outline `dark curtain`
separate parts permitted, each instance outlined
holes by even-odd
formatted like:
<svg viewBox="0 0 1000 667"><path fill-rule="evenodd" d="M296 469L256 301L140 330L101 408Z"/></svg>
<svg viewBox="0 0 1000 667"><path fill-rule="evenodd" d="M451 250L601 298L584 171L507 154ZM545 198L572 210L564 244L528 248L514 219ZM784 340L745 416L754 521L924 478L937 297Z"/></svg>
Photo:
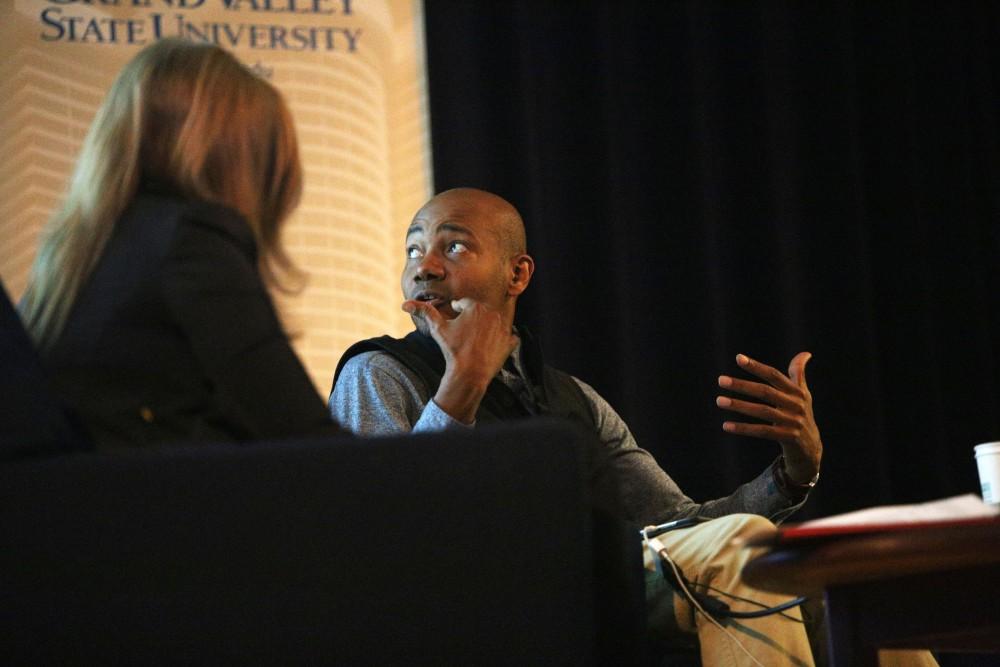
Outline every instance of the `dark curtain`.
<svg viewBox="0 0 1000 667"><path fill-rule="evenodd" d="M822 481L800 519L878 504L921 501L978 490L972 445L1000 437L1000 277L998 102L1000 98L1000 8L994 3L795 3L456 1L428 0L425 5L436 190L473 185L504 195L522 211L538 271L518 315L539 334L551 362L591 383L624 417L639 440L692 497L719 497L758 473L777 454L777 445L722 433L723 414L714 404L719 373L739 373L733 357L740 351L783 369L800 349L814 352L808 374L825 446Z"/></svg>

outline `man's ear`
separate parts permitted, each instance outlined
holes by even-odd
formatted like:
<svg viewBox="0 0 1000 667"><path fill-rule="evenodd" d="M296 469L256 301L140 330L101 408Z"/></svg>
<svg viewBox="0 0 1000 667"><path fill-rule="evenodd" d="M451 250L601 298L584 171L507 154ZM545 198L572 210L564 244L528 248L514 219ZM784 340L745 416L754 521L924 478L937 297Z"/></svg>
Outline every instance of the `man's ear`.
<svg viewBox="0 0 1000 667"><path fill-rule="evenodd" d="M511 275L507 290L508 296L519 296L527 287L530 282L534 269L534 261L528 254L522 254L512 258Z"/></svg>

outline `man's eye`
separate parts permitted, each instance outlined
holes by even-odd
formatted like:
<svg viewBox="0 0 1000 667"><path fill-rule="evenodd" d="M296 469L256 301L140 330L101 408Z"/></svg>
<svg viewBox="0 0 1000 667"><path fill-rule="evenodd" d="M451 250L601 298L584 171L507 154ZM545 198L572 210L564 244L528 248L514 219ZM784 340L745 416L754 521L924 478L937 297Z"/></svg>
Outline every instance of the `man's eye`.
<svg viewBox="0 0 1000 667"><path fill-rule="evenodd" d="M447 249L449 253L462 253L467 252L468 248L463 242L456 242L458 241L449 243Z"/></svg>
<svg viewBox="0 0 1000 667"><path fill-rule="evenodd" d="M406 254L407 258L412 259L419 258L423 256L423 254L419 247L415 246L410 246L406 248Z"/></svg>

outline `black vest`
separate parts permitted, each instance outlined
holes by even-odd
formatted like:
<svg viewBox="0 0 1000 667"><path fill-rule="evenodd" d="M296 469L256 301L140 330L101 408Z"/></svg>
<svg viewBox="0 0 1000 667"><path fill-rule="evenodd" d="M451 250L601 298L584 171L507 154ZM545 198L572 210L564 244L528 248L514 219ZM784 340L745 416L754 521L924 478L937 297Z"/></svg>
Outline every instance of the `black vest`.
<svg viewBox="0 0 1000 667"><path fill-rule="evenodd" d="M549 416L567 419L597 432L596 423L591 404L571 376L544 364L540 347L528 330L518 326L524 368L534 395L534 411L525 405L512 390L496 377L491 381L477 411L476 417L477 423L490 423L533 416ZM386 336L360 341L349 348L339 362L334 379L334 386L344 364L352 357L367 351L382 351L391 355L420 377L431 396L435 395L445 370L445 360L436 342L429 336L416 330L401 339Z"/></svg>
<svg viewBox="0 0 1000 667"><path fill-rule="evenodd" d="M612 516L624 517L619 481L610 462L613 455L600 440L593 407L575 380L569 375L544 364L540 347L529 331L519 325L523 366L534 389L534 413L526 407L514 392L496 377L491 381L477 411L476 418L480 424L539 416L559 417L574 422L595 436L585 439L584 460L593 505ZM334 387L343 366L351 358L365 351L382 351L390 354L421 378L431 396L435 395L445 370L445 360L436 342L428 335L414 331L401 339L385 336L361 341L351 346L340 359L334 378Z"/></svg>

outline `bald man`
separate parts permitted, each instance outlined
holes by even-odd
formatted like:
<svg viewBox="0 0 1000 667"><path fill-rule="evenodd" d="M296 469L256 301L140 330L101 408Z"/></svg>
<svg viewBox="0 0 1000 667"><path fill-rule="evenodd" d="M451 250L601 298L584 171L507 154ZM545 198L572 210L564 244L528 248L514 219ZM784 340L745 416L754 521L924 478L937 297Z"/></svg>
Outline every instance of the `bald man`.
<svg viewBox="0 0 1000 667"><path fill-rule="evenodd" d="M410 314L416 329L401 340L386 336L356 343L342 356L328 405L337 422L364 436L474 428L476 424L537 415L553 415L573 420L596 432L605 454L592 457L592 479L611 474L623 491L624 518L641 526L687 517L716 520L668 533L661 538L686 576L703 592L709 587L772 607L786 599L746 588L738 575L751 552L734 546L737 539L768 529L800 507L817 478L823 450L804 373L809 353L795 355L786 374L740 354L737 364L761 382L722 376L718 384L744 398L718 397L720 408L767 421L759 425L727 420L726 431L778 442L782 454L757 478L744 484L727 497L698 503L686 496L647 451L640 449L620 416L587 383L546 365L538 346L524 327L514 327L517 299L529 286L535 263L526 252L524 225L516 208L500 197L480 190L461 188L437 194L418 211L406 232L406 263L402 273L403 309ZM672 626L698 633L704 665L813 665L811 652L797 611L745 621L728 621L728 632L696 614L686 601L672 595L661 575L647 575L648 614L657 626ZM751 603L728 597L724 599L736 610L760 609Z"/></svg>
<svg viewBox="0 0 1000 667"><path fill-rule="evenodd" d="M588 384L546 365L528 331L514 328L517 298L527 289L534 271L534 260L527 254L523 222L515 207L492 193L462 187L436 195L416 213L406 233L406 262L402 273L403 309L411 315L417 330L402 339L383 337L354 344L341 359L329 406L337 421L364 436L468 428L480 423L536 414L559 414L593 427L614 455L610 460L625 485L627 518L643 525L689 516L715 517L748 510L778 521L799 507L818 472L823 449L804 376L808 353L798 354L791 364L792 378L740 354L738 364L768 384L722 376L719 384L750 396L770 395L769 405L721 397L722 407L756 417L765 416L777 425L726 423L726 430L780 442L783 455L758 479L741 487L730 497L699 504L686 497L646 451L639 448L620 417Z"/></svg>

